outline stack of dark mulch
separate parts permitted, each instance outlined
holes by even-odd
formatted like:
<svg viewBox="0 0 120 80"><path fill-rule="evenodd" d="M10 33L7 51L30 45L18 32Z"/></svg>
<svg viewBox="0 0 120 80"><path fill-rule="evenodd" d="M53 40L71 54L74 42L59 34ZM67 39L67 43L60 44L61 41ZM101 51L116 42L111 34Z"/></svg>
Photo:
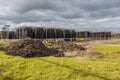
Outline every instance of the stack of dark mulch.
<svg viewBox="0 0 120 80"><path fill-rule="evenodd" d="M11 43L8 47L7 45L6 53L9 55L19 56L26 57L36 57L51 56L63 56L63 54L57 50L56 49L52 49L51 47L51 49L46 47L45 46L40 40L32 39L28 38L26 39L20 40L16 42Z"/></svg>
<svg viewBox="0 0 120 80"><path fill-rule="evenodd" d="M64 42L60 44L55 46L55 45L52 47L56 48L61 51L65 51L70 50L68 51L81 50L86 50L83 46L75 44L76 43L68 42Z"/></svg>

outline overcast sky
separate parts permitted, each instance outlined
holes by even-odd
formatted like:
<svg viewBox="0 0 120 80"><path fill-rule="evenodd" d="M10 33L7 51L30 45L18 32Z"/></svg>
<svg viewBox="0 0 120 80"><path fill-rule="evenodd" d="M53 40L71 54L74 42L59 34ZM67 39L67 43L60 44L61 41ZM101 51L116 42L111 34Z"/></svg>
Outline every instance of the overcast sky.
<svg viewBox="0 0 120 80"><path fill-rule="evenodd" d="M120 31L120 0L0 0L0 25L9 24L13 26L20 25L31 25L41 26L56 27L69 28L73 28L79 30L115 30Z"/></svg>

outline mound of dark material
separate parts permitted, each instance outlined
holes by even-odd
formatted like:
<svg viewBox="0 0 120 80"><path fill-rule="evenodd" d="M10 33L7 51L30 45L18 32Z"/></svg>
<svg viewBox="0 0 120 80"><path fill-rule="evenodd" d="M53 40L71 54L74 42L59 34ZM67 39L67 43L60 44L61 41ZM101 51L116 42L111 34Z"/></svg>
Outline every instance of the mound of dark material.
<svg viewBox="0 0 120 80"><path fill-rule="evenodd" d="M81 50L85 50L85 48L83 46L75 44L76 43L68 42L64 42L58 45L59 46L54 46L54 48L56 48L60 50L61 51L65 51L70 50L68 51Z"/></svg>
<svg viewBox="0 0 120 80"><path fill-rule="evenodd" d="M39 40L27 38L27 39L20 40L16 42L11 43L8 47L7 46L6 53L9 55L19 56L26 57L36 57L51 56L62 56L64 55L57 50L53 49L52 49L45 47L45 45Z"/></svg>
<svg viewBox="0 0 120 80"><path fill-rule="evenodd" d="M65 43L67 44L63 43L61 46L61 48L65 49L76 50L85 50L85 48L83 46L72 43Z"/></svg>

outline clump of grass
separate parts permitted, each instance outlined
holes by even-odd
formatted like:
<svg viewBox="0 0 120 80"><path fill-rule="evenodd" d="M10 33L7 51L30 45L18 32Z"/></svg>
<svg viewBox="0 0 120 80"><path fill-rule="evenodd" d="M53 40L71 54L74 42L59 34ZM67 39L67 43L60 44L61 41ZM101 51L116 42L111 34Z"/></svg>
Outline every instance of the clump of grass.
<svg viewBox="0 0 120 80"><path fill-rule="evenodd" d="M48 47L52 46L51 42L49 41L43 41L43 44L47 47Z"/></svg>

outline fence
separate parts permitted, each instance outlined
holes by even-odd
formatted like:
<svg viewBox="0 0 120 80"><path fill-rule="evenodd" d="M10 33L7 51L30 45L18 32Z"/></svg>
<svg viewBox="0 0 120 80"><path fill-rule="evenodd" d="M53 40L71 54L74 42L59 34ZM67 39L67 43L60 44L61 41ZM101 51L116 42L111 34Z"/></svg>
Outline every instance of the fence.
<svg viewBox="0 0 120 80"><path fill-rule="evenodd" d="M22 26L15 29L16 30L10 29L10 31L2 31L0 32L2 40L3 39L19 39L28 38L26 37L32 38L44 40L47 39L45 40L57 39L72 40L78 39L82 39L85 40L83 39L90 40L101 40L113 38L120 38L120 33L116 32L112 33L114 32L97 32L93 31L95 32L85 31L80 31L76 32L75 30L71 29L56 28L52 28L36 27Z"/></svg>

